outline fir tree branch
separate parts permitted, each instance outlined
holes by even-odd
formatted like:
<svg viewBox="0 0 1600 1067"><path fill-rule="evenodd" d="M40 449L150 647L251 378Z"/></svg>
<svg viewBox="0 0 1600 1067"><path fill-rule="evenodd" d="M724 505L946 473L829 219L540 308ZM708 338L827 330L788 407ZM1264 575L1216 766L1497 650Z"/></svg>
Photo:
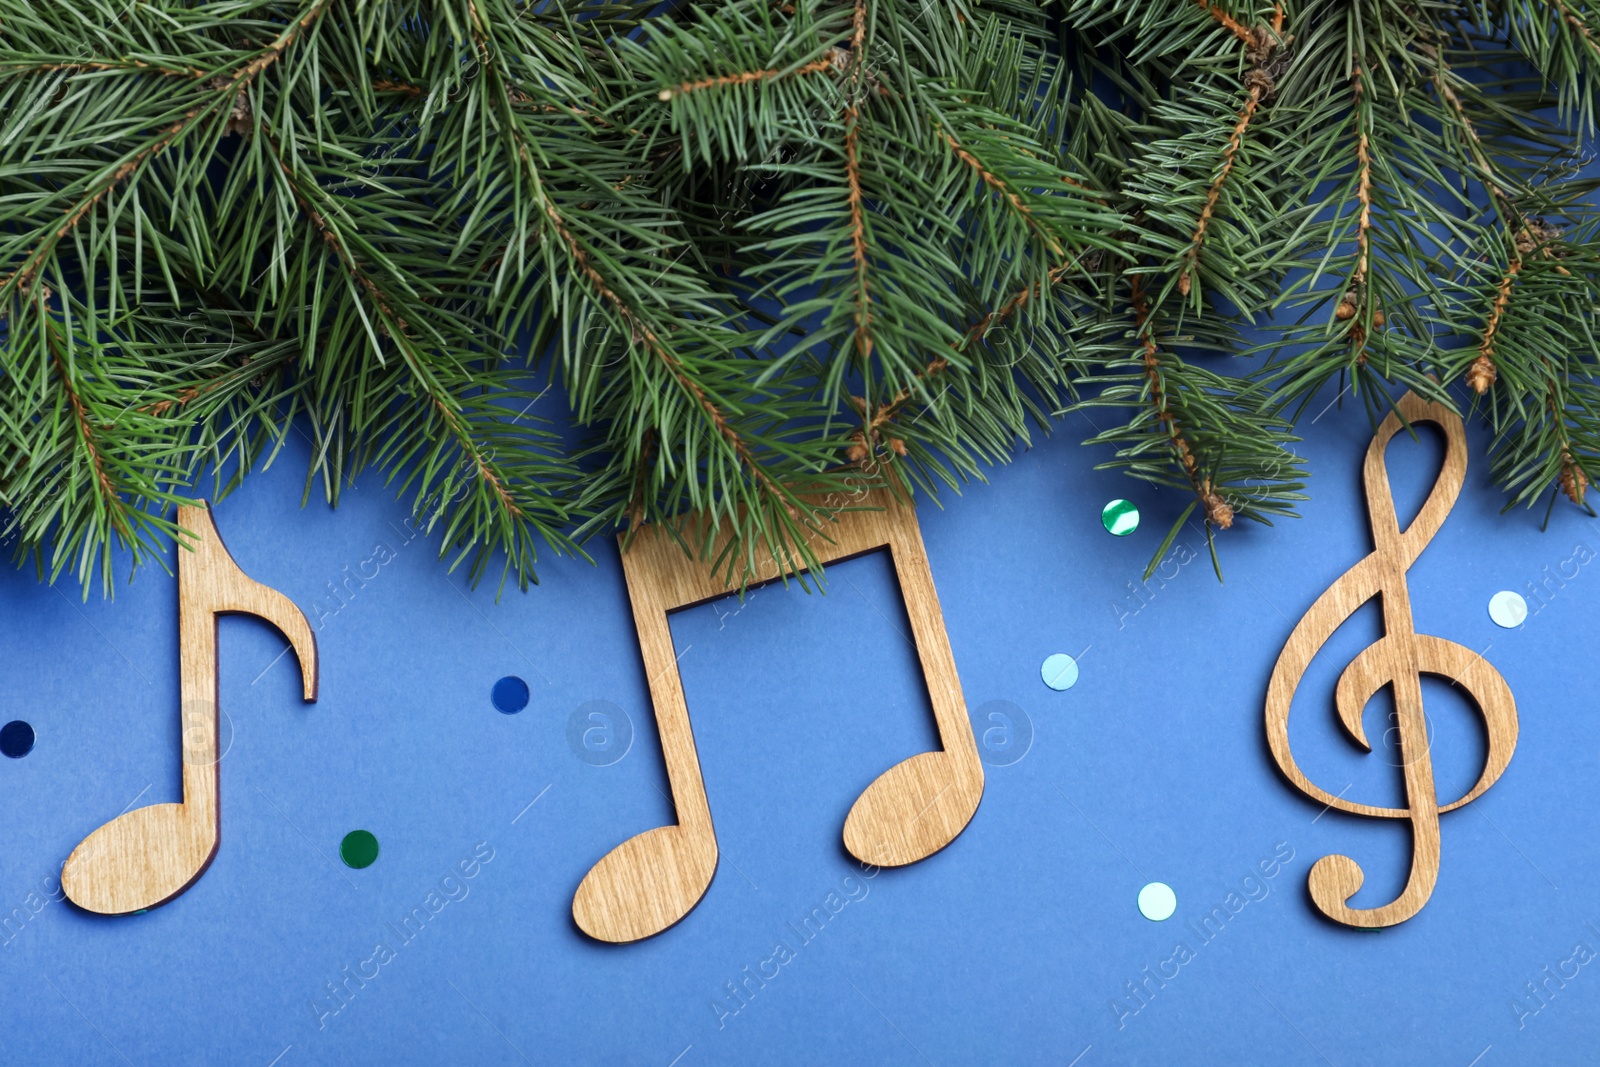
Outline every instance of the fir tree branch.
<svg viewBox="0 0 1600 1067"><path fill-rule="evenodd" d="M476 44L488 74L495 84L502 114L515 146L516 158L535 190L536 202L564 246L576 271L604 303L610 306L628 328L633 340L659 362L676 386L691 398L718 436L737 457L754 483L761 487L772 501L782 501L793 514L792 492L787 491L772 478L731 423L729 417L704 387L686 372L682 363L661 339L661 331L640 308L626 300L596 266L593 257L544 188L544 183L530 146L511 112L515 101L507 79L497 64L498 52L492 45L474 6L472 19ZM637 513L638 493L628 507L630 512ZM641 462L638 469L642 472L646 464Z"/></svg>
<svg viewBox="0 0 1600 1067"><path fill-rule="evenodd" d="M9 71L41 74L103 72L121 72L148 73L162 76L194 79L207 77L208 71L195 67L170 66L131 59L108 60L104 59L92 59L63 58L30 63L0 62L0 72Z"/></svg>
<svg viewBox="0 0 1600 1067"><path fill-rule="evenodd" d="M1547 0L1550 7L1556 14L1564 26L1569 27L1574 36L1598 59L1600 59L1600 43L1591 32L1586 22L1571 11L1564 0Z"/></svg>
<svg viewBox="0 0 1600 1067"><path fill-rule="evenodd" d="M139 172L144 165L184 135L202 120L213 116L220 107L232 108L235 101L258 76L274 64L326 11L333 0L311 0L301 16L293 21L267 48L226 77L220 76L212 79L213 94L210 100L189 110L180 120L168 126L90 188L87 195L68 211L66 221L49 234L8 278L0 281L0 298L8 289L19 288L25 297L31 296L43 265L63 239L117 186Z"/></svg>
<svg viewBox="0 0 1600 1067"><path fill-rule="evenodd" d="M1485 394L1499 376L1494 359L1495 335L1510 303L1513 286L1522 266L1520 257L1514 255L1506 272L1496 289L1494 300L1484 321L1478 356L1467 372L1465 381L1479 395Z"/></svg>
<svg viewBox="0 0 1600 1067"><path fill-rule="evenodd" d="M932 6L921 0L727 0L713 9L618 0L457 0L426 6L299 0L136 4L109 20L99 0L0 0L0 307L0 491L21 548L89 581L130 545L135 565L159 551L171 525L156 516L208 471L222 493L304 431L329 500L371 465L398 483L477 577L492 554L529 580L535 536L565 552L574 538L708 510L729 540L729 573L751 565L759 545L792 559L844 454L870 478L932 493L980 478L1069 408L1114 410L1092 443L1113 446L1108 465L1193 499L1208 528L1291 515L1305 477L1282 413L1346 375L1374 416L1397 385L1440 399L1458 375L1485 397L1467 413L1494 428L1493 474L1514 502L1581 497L1600 467L1600 400L1592 310L1600 301L1600 218L1578 165L1600 78L1600 33L1588 0L1483 0L1472 7L1398 0L1242 6L1223 0L1076 0ZM586 443L582 477L526 410L548 389L563 392ZM1245 348L1243 328L1285 310L1244 378L1213 373L1207 361Z"/></svg>
<svg viewBox="0 0 1600 1067"><path fill-rule="evenodd" d="M1222 194L1224 185L1235 165L1247 131L1258 109L1275 87L1275 79L1268 69L1275 51L1287 42L1283 32L1284 10L1280 2L1275 7L1270 29L1264 26L1246 36L1247 54L1252 66L1244 78L1246 97L1222 154L1222 164L1206 193L1206 197L1179 270L1177 285L1180 295L1187 297L1192 292L1193 277L1210 223Z"/></svg>
<svg viewBox="0 0 1600 1067"><path fill-rule="evenodd" d="M848 190L856 311L856 351L862 361L870 360L872 353L871 316L871 294L868 276L868 252L859 148L860 100L865 69L866 0L854 0L847 96L844 113L845 178Z"/></svg>
<svg viewBox="0 0 1600 1067"><path fill-rule="evenodd" d="M1249 87L1244 105L1234 126L1223 154L1223 164L1208 191L1178 278L1178 290L1185 297L1191 292L1193 274L1209 224L1221 196L1223 185L1232 170L1247 129L1264 96L1264 87L1260 84L1254 84Z"/></svg>
<svg viewBox="0 0 1600 1067"><path fill-rule="evenodd" d="M302 180L275 135L265 126L260 137L306 221L347 272L371 306L379 322L377 335L368 326L368 336L378 360L385 358L379 336L392 342L415 384L426 397L427 404L470 467L472 475L485 487L503 515L508 530L530 522L540 525L515 498L506 478L463 420L454 400L440 382L438 370L423 357L410 333L408 321L396 307L395 297L367 270L330 214L312 203L312 198L324 195L316 185ZM428 500L430 475L423 473L417 508L419 512ZM473 574L480 573L487 554L480 550ZM411 450L392 445L390 451L401 455ZM453 538L447 537L442 551L450 549ZM560 541L547 530L547 539Z"/></svg>
<svg viewBox="0 0 1600 1067"><path fill-rule="evenodd" d="M1195 0L1196 4L1205 10L1223 27L1240 40L1248 44L1253 43L1253 37L1250 30L1233 18L1224 8L1210 0Z"/></svg>
<svg viewBox="0 0 1600 1067"><path fill-rule="evenodd" d="M938 130L938 134L961 161L975 172L983 183L993 189L1001 199L1050 250L1057 257L1063 256L1064 251L1058 238L1041 224L1033 212L1016 191L1009 187L1006 182L946 131Z"/></svg>
<svg viewBox="0 0 1600 1067"><path fill-rule="evenodd" d="M62 353L57 327L48 314L42 314L48 348L58 381L70 404L79 441L93 473L93 483L99 497L99 504L110 517L114 528L126 539L131 539L134 533L127 514L128 508L120 490L112 481L81 395L73 382L72 372Z"/></svg>
<svg viewBox="0 0 1600 1067"><path fill-rule="evenodd" d="M767 69L744 71L732 74L714 76L663 89L658 93L660 101L667 102L681 95L713 89L747 85L756 82L796 77L837 69L839 62L834 56L812 61L791 69Z"/></svg>
<svg viewBox="0 0 1600 1067"><path fill-rule="evenodd" d="M1370 115L1365 105L1363 84L1364 76L1364 63L1357 57L1351 71L1350 81L1353 100L1352 111L1356 126L1356 142L1358 218L1356 232L1356 264L1352 274L1352 289L1360 294L1364 292L1371 255L1372 203L1372 161L1369 148ZM1360 347L1364 339L1353 335L1353 344Z"/></svg>
<svg viewBox="0 0 1600 1067"><path fill-rule="evenodd" d="M1209 477L1200 472L1197 456L1169 402L1165 385L1159 346L1154 337L1151 312L1141 275L1129 274L1130 300L1134 314L1134 332L1142 350L1142 369L1147 382L1147 397L1154 416L1165 430L1170 446L1204 511L1205 520L1209 524L1225 530L1233 526L1234 510L1222 496L1215 492Z"/></svg>

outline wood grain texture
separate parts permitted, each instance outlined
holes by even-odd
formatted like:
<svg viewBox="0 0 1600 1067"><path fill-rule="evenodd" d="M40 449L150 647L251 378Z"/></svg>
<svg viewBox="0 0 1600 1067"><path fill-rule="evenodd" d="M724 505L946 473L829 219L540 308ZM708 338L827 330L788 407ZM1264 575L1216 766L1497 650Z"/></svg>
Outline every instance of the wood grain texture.
<svg viewBox="0 0 1600 1067"><path fill-rule="evenodd" d="M75 849L62 869L62 884L67 896L82 909L105 914L126 914L163 904L186 890L210 865L219 843L218 704L217 617L223 614L251 614L275 625L290 642L300 662L305 700L317 700L317 653L315 637L303 613L285 595L248 578L233 561L216 530L206 505L179 507L178 524L195 535L188 548L178 547L178 570L183 802L151 805L126 812L93 832Z"/></svg>
<svg viewBox="0 0 1600 1067"><path fill-rule="evenodd" d="M1309 890L1315 906L1332 920L1358 927L1388 927L1415 916L1429 899L1439 874L1441 841L1439 815L1469 803L1488 789L1507 767L1515 747L1518 727L1514 698L1502 676L1477 653L1456 643L1415 632L1406 572L1443 525L1463 486L1468 451L1461 418L1447 408L1408 393L1381 425L1366 454L1363 475L1375 550L1344 574L1317 599L1292 632L1276 664L1268 688L1265 715L1268 743L1281 771L1297 788L1327 807L1359 815L1410 820L1413 832L1413 858L1406 886L1394 902L1374 908L1351 907L1348 902L1364 882L1364 873L1353 858L1336 854L1320 858L1309 874ZM1386 686L1393 688L1407 807L1393 808L1368 805L1331 794L1311 782L1296 763L1290 747L1288 723L1292 698L1312 659L1340 625L1373 597L1381 598L1385 635L1349 662L1336 684L1335 704L1342 727L1362 750L1370 751L1361 716L1369 700ZM1423 673L1450 679L1466 692L1484 717L1488 740L1486 763L1476 784L1461 798L1441 807L1436 793L1421 686ZM1435 423L1445 432L1447 447L1443 466L1419 514L1404 531L1399 528L1385 461L1386 446L1404 424Z"/></svg>
<svg viewBox="0 0 1600 1067"><path fill-rule="evenodd" d="M573 912L577 925L596 940L630 942L657 934L683 918L703 896L714 874L719 853L667 617L668 612L735 592L712 562L690 559L667 531L647 528L637 535L621 557L678 821L628 839L601 859L584 878L574 897ZM883 866L910 864L944 847L966 827L982 798L983 773L914 509L884 490L865 494L859 505L870 510L844 512L808 545L823 565L888 547L902 593L943 749L919 754L888 769L860 795L845 819L844 842L860 860ZM803 571L805 566L769 560L757 564L751 585ZM689 526L705 520L690 516Z"/></svg>

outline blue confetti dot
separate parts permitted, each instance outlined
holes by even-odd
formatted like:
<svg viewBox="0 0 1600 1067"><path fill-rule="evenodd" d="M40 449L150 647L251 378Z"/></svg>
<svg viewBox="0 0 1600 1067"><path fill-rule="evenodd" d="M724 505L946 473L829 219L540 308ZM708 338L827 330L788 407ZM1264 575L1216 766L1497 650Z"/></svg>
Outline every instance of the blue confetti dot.
<svg viewBox="0 0 1600 1067"><path fill-rule="evenodd" d="M33 749L35 741L35 731L29 723L19 720L7 723L0 731L0 752L7 757L15 759L25 756Z"/></svg>
<svg viewBox="0 0 1600 1067"><path fill-rule="evenodd" d="M1073 657L1063 653L1055 653L1046 658L1041 668L1041 676L1045 684L1054 690L1063 691L1072 687L1078 679L1079 669Z"/></svg>
<svg viewBox="0 0 1600 1067"><path fill-rule="evenodd" d="M505 676L495 683L492 692L492 699L495 706L502 714L517 714L529 704L530 692L527 683L518 676Z"/></svg>

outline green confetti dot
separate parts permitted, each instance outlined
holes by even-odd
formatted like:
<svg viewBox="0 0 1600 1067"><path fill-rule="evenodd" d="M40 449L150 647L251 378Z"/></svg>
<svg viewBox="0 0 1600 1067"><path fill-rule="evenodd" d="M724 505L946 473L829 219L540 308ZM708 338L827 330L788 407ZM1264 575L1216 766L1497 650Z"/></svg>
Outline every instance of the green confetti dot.
<svg viewBox="0 0 1600 1067"><path fill-rule="evenodd" d="M1139 525L1139 513L1137 508L1132 502L1125 499L1115 499L1106 504L1102 510L1102 522L1108 532L1117 536L1126 536L1133 533Z"/></svg>
<svg viewBox="0 0 1600 1067"><path fill-rule="evenodd" d="M347 866L356 869L363 869L373 864L379 855L379 845L377 839L371 832L363 830L349 832L343 839L340 846L340 856Z"/></svg>

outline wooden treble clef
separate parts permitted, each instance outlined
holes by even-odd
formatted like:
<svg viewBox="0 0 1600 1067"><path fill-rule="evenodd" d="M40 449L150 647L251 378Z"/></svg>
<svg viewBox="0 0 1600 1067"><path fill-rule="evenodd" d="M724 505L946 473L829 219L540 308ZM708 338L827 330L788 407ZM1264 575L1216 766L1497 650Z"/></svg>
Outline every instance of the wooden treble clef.
<svg viewBox="0 0 1600 1067"><path fill-rule="evenodd" d="M1413 832L1412 865L1405 888L1395 901L1375 908L1351 907L1348 902L1364 883L1364 872L1352 858L1336 853L1316 861L1309 874L1309 892L1317 908L1334 921L1357 927L1389 927L1413 917L1425 905L1437 881L1440 859L1439 814L1464 806L1485 792L1506 769L1515 747L1518 725L1513 695L1503 677L1478 654L1461 645L1415 631L1406 573L1441 527L1464 485L1467 449L1462 419L1445 407L1408 393L1381 425L1365 457L1364 476L1374 551L1344 574L1319 597L1292 632L1276 664L1268 688L1265 719L1269 745L1282 772L1297 788L1326 806L1357 815L1411 820ZM1310 781L1298 766L1290 749L1288 718L1293 694L1316 653L1341 624L1375 595L1381 597L1385 635L1356 656L1341 674L1334 694L1338 715L1347 732L1362 749L1370 751L1361 716L1371 696L1392 685L1406 792L1406 808L1375 807L1330 794ZM1461 798L1441 807L1437 797L1421 689L1422 673L1452 679L1470 696L1485 719L1488 742L1484 768L1475 785ZM1403 425L1430 421L1445 431L1447 449L1442 469L1419 514L1403 532L1399 527L1385 463L1385 447Z"/></svg>

